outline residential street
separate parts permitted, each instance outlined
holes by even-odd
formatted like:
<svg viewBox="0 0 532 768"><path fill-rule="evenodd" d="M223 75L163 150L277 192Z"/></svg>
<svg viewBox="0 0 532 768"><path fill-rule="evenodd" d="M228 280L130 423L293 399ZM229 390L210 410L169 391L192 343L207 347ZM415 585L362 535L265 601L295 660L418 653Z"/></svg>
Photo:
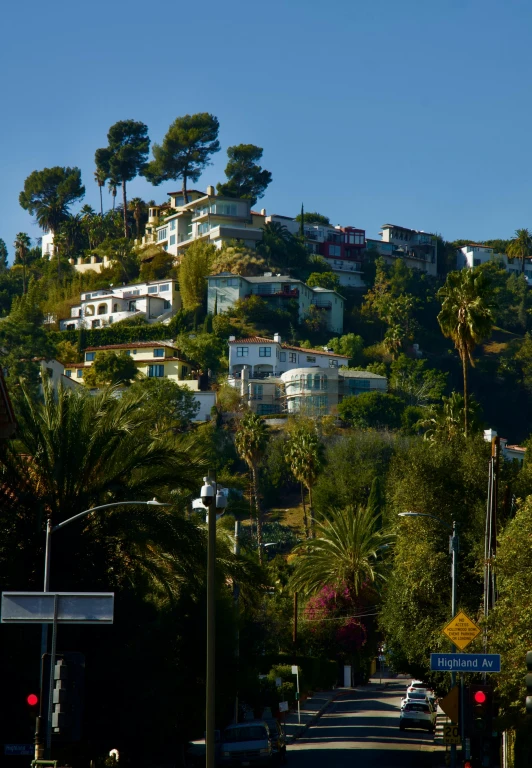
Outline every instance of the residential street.
<svg viewBox="0 0 532 768"><path fill-rule="evenodd" d="M385 680L386 686L373 682L367 686L341 695L328 708L317 722L298 740L287 749L289 766L311 768L326 766L330 768L351 768L355 765L367 768L425 768L443 764L443 749L434 745L433 737L420 730L399 731L399 704L407 683L402 680ZM435 751L439 753L440 760L435 756Z"/></svg>

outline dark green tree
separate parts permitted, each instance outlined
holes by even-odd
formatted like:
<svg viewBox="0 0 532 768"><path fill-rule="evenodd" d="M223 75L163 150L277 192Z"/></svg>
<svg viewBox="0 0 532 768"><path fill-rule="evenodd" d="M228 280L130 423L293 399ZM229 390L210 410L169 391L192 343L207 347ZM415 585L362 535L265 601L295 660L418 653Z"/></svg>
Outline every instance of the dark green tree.
<svg viewBox="0 0 532 768"><path fill-rule="evenodd" d="M7 247L4 240L0 238L0 272L4 272L8 266L8 254Z"/></svg>
<svg viewBox="0 0 532 768"><path fill-rule="evenodd" d="M217 184L217 191L219 195L250 200L250 205L254 206L258 199L263 197L266 189L272 180L272 174L259 165L263 152L262 148L252 144L241 144L227 148L229 161L225 169L225 174L228 182Z"/></svg>
<svg viewBox="0 0 532 768"><path fill-rule="evenodd" d="M328 217L321 214L317 212L304 212L302 207L302 212L296 216L296 221L300 222L302 221L306 224L317 224L330 225L330 220Z"/></svg>
<svg viewBox="0 0 532 768"><path fill-rule="evenodd" d="M161 432L170 431L183 431L187 429L199 410L200 405L196 401L193 392L187 386L182 386L167 378L162 379L146 377L139 379L133 383L126 396L136 398L142 396L142 408L149 410L152 414L157 431Z"/></svg>
<svg viewBox="0 0 532 768"><path fill-rule="evenodd" d="M319 287L334 290L338 290L340 287L340 282L338 277L334 272L330 271L329 272L317 273L312 273L308 278L306 282L309 287Z"/></svg>
<svg viewBox="0 0 532 768"><path fill-rule="evenodd" d="M95 157L97 172L111 179L115 184L119 182L122 186L124 230L124 237L128 237L127 208L127 197L126 184L144 170L149 151L150 141L148 135L148 128L144 123L132 120L125 120L116 122L110 129L107 135L108 141L107 147L96 150Z"/></svg>
<svg viewBox="0 0 532 768"><path fill-rule="evenodd" d="M142 174L153 184L158 185L164 181L182 179L182 186L184 202L188 203L187 183L189 179L193 182L197 182L205 168L210 164L209 159L211 154L219 151L220 145L218 140L219 122L215 116L208 113L199 113L176 118L169 128L161 145L153 144L153 160L147 164Z"/></svg>
<svg viewBox="0 0 532 768"><path fill-rule="evenodd" d="M84 371L84 381L87 386L92 387L99 387L107 385L121 384L128 385L137 375L137 369L132 358L124 352L116 353L112 351L97 352L92 366Z"/></svg>
<svg viewBox="0 0 532 768"><path fill-rule="evenodd" d="M338 407L338 413L343 420L359 428L379 428L398 429L401 424L401 415L404 408L404 403L400 397L383 392L375 391L373 392L365 392L359 395L351 395L344 398Z"/></svg>

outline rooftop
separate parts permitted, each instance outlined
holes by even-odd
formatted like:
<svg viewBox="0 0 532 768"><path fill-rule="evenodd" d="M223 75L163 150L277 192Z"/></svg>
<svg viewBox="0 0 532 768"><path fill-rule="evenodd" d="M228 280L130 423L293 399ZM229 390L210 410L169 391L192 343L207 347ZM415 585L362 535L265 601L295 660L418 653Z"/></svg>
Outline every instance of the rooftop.
<svg viewBox="0 0 532 768"><path fill-rule="evenodd" d="M434 233L429 232L421 230L412 229L407 227L402 226L393 224L384 224L380 226L382 229L389 228L400 229L406 231L413 232L419 234L434 235Z"/></svg>
<svg viewBox="0 0 532 768"><path fill-rule="evenodd" d="M286 344L267 337L252 336L252 337L242 338L233 340L229 340L229 344L251 344L258 343L279 344L284 349L288 349L313 354L326 355L347 360L349 359L347 355L338 354L322 349L308 349Z"/></svg>
<svg viewBox="0 0 532 768"><path fill-rule="evenodd" d="M172 344L155 341L141 341L134 343L126 343L97 346L90 346L85 349L85 351L101 351L117 349L125 349L159 348L163 347L164 348L176 349L176 347Z"/></svg>

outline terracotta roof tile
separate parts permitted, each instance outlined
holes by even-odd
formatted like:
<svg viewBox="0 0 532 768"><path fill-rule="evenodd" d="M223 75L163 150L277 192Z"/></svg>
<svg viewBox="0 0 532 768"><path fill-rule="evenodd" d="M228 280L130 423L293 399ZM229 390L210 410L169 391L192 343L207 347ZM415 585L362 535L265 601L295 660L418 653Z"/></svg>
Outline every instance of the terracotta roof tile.
<svg viewBox="0 0 532 768"><path fill-rule="evenodd" d="M87 347L85 351L97 351L117 349L134 349L151 348L155 347L160 348L164 348L177 349L174 345L164 343L157 341L140 341L133 343L126 343Z"/></svg>

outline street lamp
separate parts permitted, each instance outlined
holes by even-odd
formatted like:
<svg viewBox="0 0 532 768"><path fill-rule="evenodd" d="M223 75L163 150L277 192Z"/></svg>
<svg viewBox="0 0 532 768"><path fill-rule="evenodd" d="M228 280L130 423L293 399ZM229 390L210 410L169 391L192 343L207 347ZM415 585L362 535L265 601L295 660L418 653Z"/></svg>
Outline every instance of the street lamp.
<svg viewBox="0 0 532 768"><path fill-rule="evenodd" d="M453 521L451 525L433 514L409 511L400 513L399 517L426 517L436 521L441 525L450 530L452 534L449 539L449 550L452 556L451 578L452 582L451 611L453 619L456 614L457 584L457 556L459 549L459 537L457 531L456 521ZM456 744L451 745L451 768L456 768ZM451 671L451 685L455 687L456 681L456 671ZM452 645L453 654L457 651L456 646Z"/></svg>
<svg viewBox="0 0 532 768"><path fill-rule="evenodd" d="M214 504L216 510L224 510L227 505L227 497L221 492L221 488L216 482L215 475L209 472L208 476L204 478L204 484L201 489L200 494L202 502L208 510L208 543L207 566L207 647L206 670L206 768L214 768L215 764L215 627L215 561L216 539L216 512L211 515L211 508Z"/></svg>
<svg viewBox="0 0 532 768"><path fill-rule="evenodd" d="M129 505L171 506L171 504L159 502L155 498L149 501L127 501L115 502L91 508L81 512L53 526L50 516L48 517L46 527L45 561L44 566L44 592L49 592L51 559L51 550L52 534L74 521L98 511L108 508ZM41 703L43 698L43 692L42 688L43 676L42 672L43 668L44 657L48 650L48 625L43 623L41 634ZM49 714L47 732L47 748L49 751L51 739L51 705L49 702ZM50 668L50 689L49 693L51 702L53 683L53 666L51 663ZM54 638L52 638L52 656L55 656L54 647Z"/></svg>

